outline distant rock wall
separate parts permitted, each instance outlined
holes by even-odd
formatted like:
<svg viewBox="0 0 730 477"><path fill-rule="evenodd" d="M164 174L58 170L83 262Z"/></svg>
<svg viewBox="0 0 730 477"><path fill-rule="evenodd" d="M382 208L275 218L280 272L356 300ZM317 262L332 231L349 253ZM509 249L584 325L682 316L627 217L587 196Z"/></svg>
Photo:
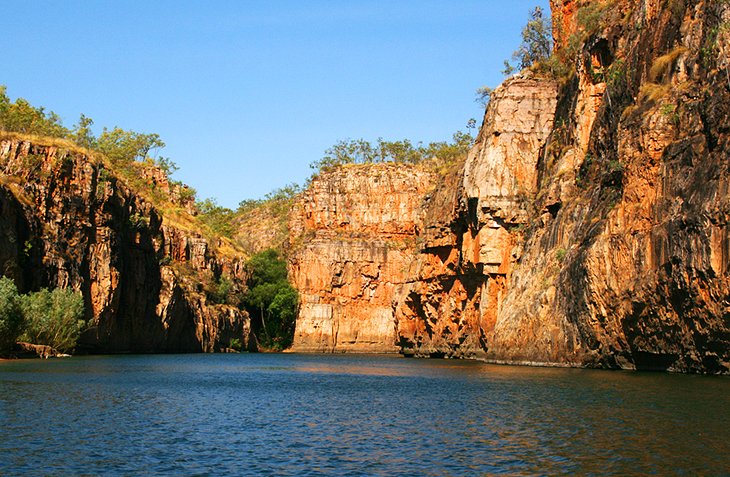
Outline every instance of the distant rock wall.
<svg viewBox="0 0 730 477"><path fill-rule="evenodd" d="M220 255L204 237L181 225L175 225L150 203L138 195L100 161L88 157L81 151L57 145L9 137L0 141L0 273L14 278L22 292L48 287L69 287L82 291L91 327L81 337L80 348L92 352L210 352L226 349L233 337L246 343L249 329L248 315L234 307L210 304L203 292L200 277L213 280L224 274L241 283L245 280L242 259ZM158 177L156 184L166 194L175 195L169 184Z"/></svg>
<svg viewBox="0 0 730 477"><path fill-rule="evenodd" d="M291 222L292 242L297 248L290 265L290 278L300 293L301 307L297 321L293 346L293 351L337 352L397 352L396 331L392 302L397 288L404 284L422 219L420 205L423 197L434 185L434 174L413 167L385 164L343 167L315 178L294 209Z"/></svg>

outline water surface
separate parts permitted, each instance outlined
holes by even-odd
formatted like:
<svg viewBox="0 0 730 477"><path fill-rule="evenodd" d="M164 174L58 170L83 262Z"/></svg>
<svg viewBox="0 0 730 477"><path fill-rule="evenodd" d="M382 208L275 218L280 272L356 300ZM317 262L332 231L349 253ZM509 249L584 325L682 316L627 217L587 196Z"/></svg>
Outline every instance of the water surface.
<svg viewBox="0 0 730 477"><path fill-rule="evenodd" d="M644 373L496 366L475 362L444 360L413 360L390 356L244 354L236 355L180 355L81 357L62 360L0 362L0 475L371 475L396 476L609 474L618 475L730 475L730 378Z"/></svg>

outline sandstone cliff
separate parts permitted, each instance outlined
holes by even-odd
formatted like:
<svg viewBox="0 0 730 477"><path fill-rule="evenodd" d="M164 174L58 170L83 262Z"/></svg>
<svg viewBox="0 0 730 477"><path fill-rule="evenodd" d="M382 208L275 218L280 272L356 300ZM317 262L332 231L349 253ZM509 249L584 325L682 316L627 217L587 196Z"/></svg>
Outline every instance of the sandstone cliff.
<svg viewBox="0 0 730 477"><path fill-rule="evenodd" d="M729 83L725 76L727 38L722 25L728 19L728 5L720 2L676 1L667 8L654 1L633 2L592 2L582 8L605 8L599 28L585 39L576 77L562 89L552 144L539 165L541 193L535 199L535 210L543 212L528 231L523 258L510 283L510 289L489 339L488 356L499 360L553 362L579 365L728 373L730 355L728 302L727 237L728 146L727 139ZM583 35L581 21L568 1L554 2L553 12L566 27L564 35Z"/></svg>
<svg viewBox="0 0 730 477"><path fill-rule="evenodd" d="M13 278L22 292L48 287L69 287L82 291L91 328L81 336L80 349L93 352L180 352L219 351L229 346L232 337L245 343L248 336L248 316L235 307L210 303L202 284L225 276L241 284L245 278L240 255L226 252L224 243L213 243L195 230L185 209L191 207L168 182L166 176L151 168L141 168L140 176L154 194L176 201L174 210L162 211L132 188L102 159L63 141L31 138L7 134L0 139L0 273Z"/></svg>
<svg viewBox="0 0 730 477"><path fill-rule="evenodd" d="M527 73L507 81L494 94L475 144L464 165L445 176L423 177L391 167L345 168L317 179L293 215L294 235L306 244L292 261L293 277L303 296L294 349L322 351L374 350L433 356L483 357L494 361L724 373L730 372L730 284L728 280L728 192L730 188L728 166L730 4L698 0L577 1L553 0L557 55L570 68L566 76L549 80L550 73ZM403 191L389 205L387 190Z"/></svg>
<svg viewBox="0 0 730 477"><path fill-rule="evenodd" d="M392 304L396 289L405 282L417 235L422 223L420 204L423 197L434 185L434 174L415 167L385 164L347 166L313 179L310 187L301 197L292 214L292 242L298 251L291 259L290 278L300 293L300 311L296 324L293 351L340 352L394 352L398 350L396 343L396 329Z"/></svg>

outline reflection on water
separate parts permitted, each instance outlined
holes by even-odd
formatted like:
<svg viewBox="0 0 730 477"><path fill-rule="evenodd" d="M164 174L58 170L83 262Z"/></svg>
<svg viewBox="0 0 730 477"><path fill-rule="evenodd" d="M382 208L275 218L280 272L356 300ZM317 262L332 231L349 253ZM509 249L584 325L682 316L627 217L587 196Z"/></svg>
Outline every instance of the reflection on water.
<svg viewBox="0 0 730 477"><path fill-rule="evenodd" d="M726 378L658 374L496 366L473 362L438 360L416 360L379 356L239 355L131 356L75 358L57 361L0 362L0 475L460 475L647 474L730 475L730 380Z"/></svg>

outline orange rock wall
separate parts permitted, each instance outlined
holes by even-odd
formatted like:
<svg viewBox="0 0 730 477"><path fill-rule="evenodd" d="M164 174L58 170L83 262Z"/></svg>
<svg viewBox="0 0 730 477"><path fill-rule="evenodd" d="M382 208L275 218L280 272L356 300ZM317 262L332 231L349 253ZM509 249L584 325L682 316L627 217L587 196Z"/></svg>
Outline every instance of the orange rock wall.
<svg viewBox="0 0 730 477"><path fill-rule="evenodd" d="M404 284L414 248L416 235L422 226L421 200L434 185L435 175L415 167L386 164L346 166L313 179L310 189L303 194L292 215L292 241L298 248L290 263L290 278L300 293L301 307L297 321L293 347L293 351L339 352L397 352L396 331L392 302L397 288Z"/></svg>
<svg viewBox="0 0 730 477"><path fill-rule="evenodd" d="M402 208L397 215L383 209L383 198L367 198L382 191L366 169L358 169L360 188L343 187L354 170L338 172L338 181L321 178L296 224L312 241L293 263L299 290L305 290L305 310L296 324L307 323L298 339L301 350L337 350L339 324L347 315L348 345L358 342L353 332L361 321L369 334L374 316L383 316L381 334L389 350L394 336L401 353L422 356L482 357L497 362L730 373L730 285L728 225L730 217L730 136L727 132L730 98L727 70L728 36L721 27L730 21L730 4L709 1L675 2L667 9L655 1L552 1L554 21L561 26L557 47L579 29L579 9L600 2L603 10L594 32L580 32L584 41L574 59L575 74L559 83L527 75L509 80L495 92L476 143L462 167L435 181L435 189L414 190L409 202L394 199ZM405 254L390 255L375 237L394 237L399 217L413 229L414 247L404 246ZM392 317L385 299L377 301L380 315L365 308L368 288L391 301ZM367 243L376 249L364 254ZM306 279L310 268L317 278Z"/></svg>
<svg viewBox="0 0 730 477"><path fill-rule="evenodd" d="M249 322L246 313L234 307L209 303L202 289L201 277L214 280L224 274L241 286L245 279L242 257L222 257L210 242L199 234L170 222L148 201L137 194L101 162L81 152L24 140L9 138L0 141L0 273L13 278L23 293L44 287L69 287L82 292L90 328L81 336L80 347L91 352L209 352L225 350L233 337L244 343L248 337ZM176 195L164 178L153 171L143 177L171 196Z"/></svg>

